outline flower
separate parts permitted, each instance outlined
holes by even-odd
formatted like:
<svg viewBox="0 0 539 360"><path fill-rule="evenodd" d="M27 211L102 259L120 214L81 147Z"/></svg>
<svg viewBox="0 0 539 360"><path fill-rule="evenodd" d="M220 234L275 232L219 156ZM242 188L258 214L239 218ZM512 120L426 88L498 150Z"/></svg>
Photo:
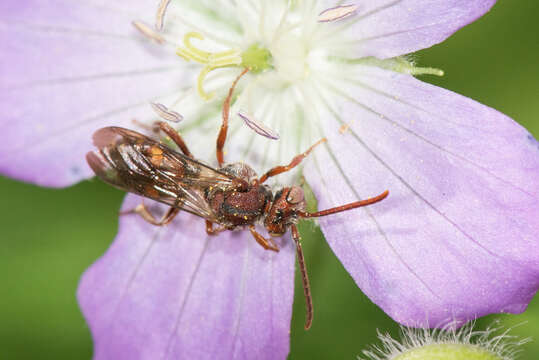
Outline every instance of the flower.
<svg viewBox="0 0 539 360"><path fill-rule="evenodd" d="M436 1L428 3L410 0L359 3L354 12L340 20L320 23L318 15L336 4L329 1L205 1L172 2L165 13L163 34L151 30L156 4L140 1L113 3L95 0L75 3L33 1L5 1L0 5L1 91L2 116L9 139L1 145L0 170L3 174L47 186L64 186L93 175L84 162L93 130L111 124L142 130L157 117L148 103L160 103L184 116L179 126L193 153L203 160L213 159L213 146L223 97L242 64L254 69L242 81L235 104L280 135L278 142L258 136L237 117L231 127L227 160L244 160L261 171L286 161L324 135L329 140L306 160L304 174L323 209L374 195L388 188L392 195L378 206L319 220L329 244L363 291L395 320L408 325L439 324L451 319L465 320L493 312L522 312L538 287L537 202L538 141L511 119L478 103L413 79L412 74L439 71L417 68L400 56L434 44L488 11L495 1ZM169 227L155 228L132 216L121 217L119 234L107 254L86 272L80 284L79 299L95 340L95 358L223 357L250 358L284 358L288 352L295 255L290 242L282 238L280 254L265 252L244 232L205 237L201 220L181 214ZM123 208L132 209L141 200L129 194ZM290 176L275 179L290 184Z"/></svg>

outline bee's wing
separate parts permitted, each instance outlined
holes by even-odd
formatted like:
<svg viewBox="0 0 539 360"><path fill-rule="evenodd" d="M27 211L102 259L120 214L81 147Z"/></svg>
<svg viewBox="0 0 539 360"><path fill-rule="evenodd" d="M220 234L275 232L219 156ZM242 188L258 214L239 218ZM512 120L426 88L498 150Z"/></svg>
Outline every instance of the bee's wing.
<svg viewBox="0 0 539 360"><path fill-rule="evenodd" d="M231 186L234 178L177 152L158 142L136 132L118 127L107 127L99 130L94 133L93 139L98 151L88 153L86 157L88 163L98 177L104 181L116 187L181 209L212 221L216 221L215 216L212 211L204 196L204 190L209 187L220 187L225 188Z"/></svg>

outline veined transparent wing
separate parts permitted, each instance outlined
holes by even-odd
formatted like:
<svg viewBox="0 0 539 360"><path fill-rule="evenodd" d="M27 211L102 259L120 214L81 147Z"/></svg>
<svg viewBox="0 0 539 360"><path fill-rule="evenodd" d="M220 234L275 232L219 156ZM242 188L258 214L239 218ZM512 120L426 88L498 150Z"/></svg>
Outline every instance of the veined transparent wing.
<svg viewBox="0 0 539 360"><path fill-rule="evenodd" d="M204 196L205 189L212 187L220 187L224 189L234 185L234 177L212 168L171 149L167 146L137 132L118 127L106 127L94 132L93 141L98 150L87 154L87 162L99 178L116 187L181 209L212 221L216 221L215 217Z"/></svg>

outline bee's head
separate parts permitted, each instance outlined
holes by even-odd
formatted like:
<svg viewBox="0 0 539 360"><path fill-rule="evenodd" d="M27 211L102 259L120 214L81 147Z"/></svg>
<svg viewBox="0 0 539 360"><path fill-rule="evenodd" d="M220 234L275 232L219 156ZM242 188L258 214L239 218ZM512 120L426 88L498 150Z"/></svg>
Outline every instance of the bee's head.
<svg viewBox="0 0 539 360"><path fill-rule="evenodd" d="M299 186L285 187L276 193L269 211L266 216L264 222L265 227L272 236L280 236L285 233L289 226L297 222L298 212L305 212L306 204L303 191Z"/></svg>

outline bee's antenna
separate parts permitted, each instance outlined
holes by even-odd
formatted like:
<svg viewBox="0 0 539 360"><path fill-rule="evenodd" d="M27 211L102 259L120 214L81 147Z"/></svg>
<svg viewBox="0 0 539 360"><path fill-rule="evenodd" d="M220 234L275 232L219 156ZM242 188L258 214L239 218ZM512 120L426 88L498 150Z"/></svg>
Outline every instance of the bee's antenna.
<svg viewBox="0 0 539 360"><path fill-rule="evenodd" d="M325 210L311 213L302 211L298 212L298 216L303 218L307 218L320 217L341 212L348 210L373 204L378 202L384 199L388 196L389 192L390 191L386 190L378 196L367 199L332 208Z"/></svg>
<svg viewBox="0 0 539 360"><path fill-rule="evenodd" d="M305 299L306 303L306 316L304 328L307 330L311 327L313 319L313 309L312 298L310 288L309 280L304 259L304 257L300 240L300 236L296 225L292 225L291 228L292 233L292 237L295 243L296 247L296 252L301 273Z"/></svg>

